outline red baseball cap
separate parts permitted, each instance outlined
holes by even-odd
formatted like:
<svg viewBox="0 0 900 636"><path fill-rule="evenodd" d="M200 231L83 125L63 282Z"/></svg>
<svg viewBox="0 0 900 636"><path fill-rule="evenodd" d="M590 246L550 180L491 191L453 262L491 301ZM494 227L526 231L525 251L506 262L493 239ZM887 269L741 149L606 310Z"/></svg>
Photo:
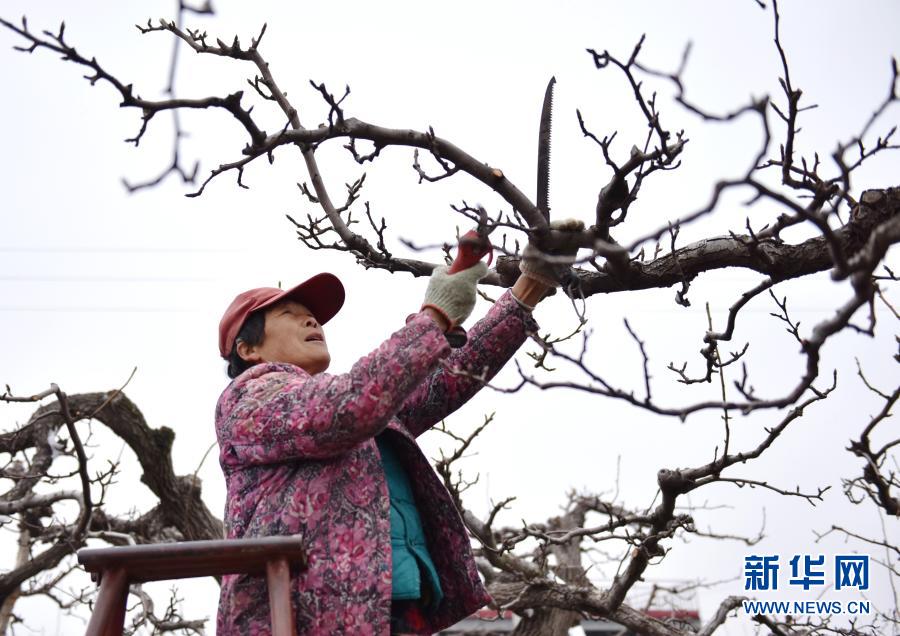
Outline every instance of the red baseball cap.
<svg viewBox="0 0 900 636"><path fill-rule="evenodd" d="M254 311L270 306L284 299L289 298L305 305L312 313L319 324L325 324L339 311L344 302L345 296L344 287L338 278L330 273L320 273L288 290L268 287L251 289L236 296L223 315L219 327L219 349L222 357L228 359L235 339L246 318Z"/></svg>

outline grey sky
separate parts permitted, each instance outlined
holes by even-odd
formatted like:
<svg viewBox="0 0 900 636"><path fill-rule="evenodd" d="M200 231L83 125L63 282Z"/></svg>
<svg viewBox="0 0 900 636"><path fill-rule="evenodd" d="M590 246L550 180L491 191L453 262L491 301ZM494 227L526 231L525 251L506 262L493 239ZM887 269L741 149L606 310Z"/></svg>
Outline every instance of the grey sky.
<svg viewBox="0 0 900 636"><path fill-rule="evenodd" d="M54 381L70 393L115 389L138 367L127 391L153 426L171 426L178 434L173 452L177 472L191 473L214 440L213 407L227 380L216 350L216 324L232 296L247 287L295 283L318 271L332 271L346 281L348 304L327 328L336 373L388 337L420 303L426 281L358 269L348 255L304 250L283 215L318 214L295 187L306 178L298 153L286 148L247 169L242 191L226 173L193 200L172 177L157 189L129 197L118 180L151 178L169 161L170 119L157 115L138 150L122 142L139 127L139 113L117 108L117 95L107 86L90 87L80 70L42 51L26 57L9 49L21 41L4 30L0 34L3 205L0 209L0 380L19 393L37 392ZM752 2L382 3L219 2L216 19L187 18L226 41L236 33L246 42L268 21L262 50L307 125L317 125L328 111L307 80L323 81L335 92L350 84L346 113L380 125L434 130L505 174L533 195L537 123L544 86L551 75L557 76L551 192L553 215L591 219L597 192L608 176L599 152L577 129L576 106L597 134L619 130L614 150L620 157L644 138L646 128L620 72L596 70L584 48L607 49L624 58L644 32L645 64L673 71L688 40L694 43L685 79L690 98L721 113L763 94L778 95L778 60L772 41L772 16ZM465 432L495 409L497 416L466 465L483 477L466 502L481 513L491 498L519 497L504 522L539 521L556 512L568 488L618 494L619 501L639 508L652 504L657 469L706 463L722 437L718 412L694 415L684 424L571 392L500 394L485 391L448 422ZM701 491L692 503L731 507L695 512L697 527L727 534L754 535L765 518L767 539L751 550L784 555L859 548L833 541L816 544L814 533L838 523L881 537L882 523L872 506L850 507L840 493L840 477L856 476L862 468L843 448L878 405L855 375L854 356L883 389L897 384L897 366L890 359L897 322L883 310L877 338L841 333L824 348L821 384L839 368L839 389L827 403L813 407L756 465L733 475L762 477L787 488L833 486L818 508L763 492L720 485ZM828 156L839 140L853 136L888 92L891 56L899 54L897 2L790 2L782 6L783 34L794 82L818 108L804 114L800 150ZM671 360L698 371L708 301L718 325L729 305L759 278L747 272L725 271L702 277L692 286L689 310L674 304L674 289L595 298L588 302L594 365L622 383L642 391L641 360L621 321L624 315L649 346L658 398L669 405L716 397L711 387L684 389L664 367ZM26 12L33 29L53 29L64 17L69 41L148 98L161 96L172 42L168 34L139 35L133 24L171 14L173 2L33 2L6 0L0 14L9 19ZM745 172L760 143L760 127L751 117L727 126L705 125L672 103L669 86L657 85L662 114L690 138L682 169L649 179L620 239L627 240L692 211L708 199L714 181ZM467 176L418 186L410 151L391 149L369 169L363 197L398 236L433 245L452 238L460 221L447 207L463 199L500 210L501 201ZM780 395L799 378L803 363L790 336L769 315L775 304L761 296L743 314L736 342L752 341L749 367L760 395ZM670 541L671 553L648 573L658 581L738 578L747 546L692 538ZM201 173L240 156L243 130L222 113L185 113L185 160L201 160ZM177 86L180 97L199 97L245 89L250 67L183 51ZM823 319L851 293L848 285L833 285L826 274L779 287L806 329ZM717 216L683 229L679 242L743 229L745 217L768 218L774 207L742 208L743 194L727 197ZM361 170L337 143L319 150L325 177L335 197ZM24 601L19 614L49 634L77 629L39 601ZM571 307L559 297L544 302L536 314L543 328L560 333L575 326ZM149 508L153 497L138 481L131 462L113 511ZM856 177L860 188L896 185L897 155L876 159ZM221 513L225 489L214 451L199 471L210 509ZM753 446L781 414L769 412L737 420L734 442ZM187 586L189 613L215 615L216 585L203 582ZM742 592L737 580L697 594L696 604L707 619L723 597ZM870 596L885 610L897 604L887 580L876 567ZM3 431L28 417L29 409L2 406ZM118 455L122 445L99 430L98 457ZM260 104L259 115L271 132L283 124L278 113ZM753 633L749 619L730 620L728 635ZM433 457L444 440L431 432L422 443ZM880 134L898 123L896 107L874 129ZM886 520L885 531L897 541L897 520ZM498 383L515 382L512 364ZM436 250L417 257L437 260Z"/></svg>

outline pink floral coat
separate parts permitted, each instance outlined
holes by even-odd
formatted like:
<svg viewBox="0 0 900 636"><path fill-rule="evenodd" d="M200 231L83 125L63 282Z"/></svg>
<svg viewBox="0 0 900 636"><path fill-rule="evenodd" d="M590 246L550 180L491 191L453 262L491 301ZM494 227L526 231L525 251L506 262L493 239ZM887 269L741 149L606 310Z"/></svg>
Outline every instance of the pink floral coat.
<svg viewBox="0 0 900 636"><path fill-rule="evenodd" d="M299 635L388 635L391 598L391 558L388 490L374 436L387 429L410 477L423 521L428 544L445 596L436 612L427 616L425 630L433 633L466 617L490 600L477 574L465 528L447 492L414 439L467 401L482 386L479 382L450 373L438 362L444 358L446 365L493 376L538 325L507 291L470 331L467 345L451 352L444 336L427 315L419 313L374 351L357 362L347 375L312 375L289 363L256 364L230 383L216 404L216 428L227 486L225 524L228 538L286 535L304 535L308 546L308 570L292 577L292 597ZM223 577L216 633L254 636L270 633L267 591L264 579L242 575Z"/></svg>

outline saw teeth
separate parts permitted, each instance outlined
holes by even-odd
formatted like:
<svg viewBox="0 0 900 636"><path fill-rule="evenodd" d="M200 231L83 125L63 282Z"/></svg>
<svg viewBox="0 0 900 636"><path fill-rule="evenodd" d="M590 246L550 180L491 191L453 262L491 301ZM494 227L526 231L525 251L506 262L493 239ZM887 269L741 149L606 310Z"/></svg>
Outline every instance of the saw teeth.
<svg viewBox="0 0 900 636"><path fill-rule="evenodd" d="M539 132L538 162L537 177L537 206L549 221L549 177L551 150L552 109L554 94L555 76L550 79L547 85L543 102Z"/></svg>

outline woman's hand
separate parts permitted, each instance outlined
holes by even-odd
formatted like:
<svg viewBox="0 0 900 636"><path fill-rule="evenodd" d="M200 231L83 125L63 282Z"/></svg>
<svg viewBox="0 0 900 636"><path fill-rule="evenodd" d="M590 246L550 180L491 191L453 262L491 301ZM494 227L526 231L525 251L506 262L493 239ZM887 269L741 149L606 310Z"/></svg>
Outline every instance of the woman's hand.
<svg viewBox="0 0 900 636"><path fill-rule="evenodd" d="M548 288L560 286L560 281L568 272L576 258L577 246L555 248L546 252L530 242L523 251L519 266L521 273ZM549 228L561 232L581 233L584 229L584 223L576 219L570 218L551 222Z"/></svg>
<svg viewBox="0 0 900 636"><path fill-rule="evenodd" d="M430 310L438 315L439 319L434 318L438 326L442 326L441 319L445 324L444 331L461 324L468 318L474 308L476 297L476 288L478 280L485 276L488 270L487 265L481 261L465 270L449 275L447 266L436 267L431 276L422 307L426 311Z"/></svg>

